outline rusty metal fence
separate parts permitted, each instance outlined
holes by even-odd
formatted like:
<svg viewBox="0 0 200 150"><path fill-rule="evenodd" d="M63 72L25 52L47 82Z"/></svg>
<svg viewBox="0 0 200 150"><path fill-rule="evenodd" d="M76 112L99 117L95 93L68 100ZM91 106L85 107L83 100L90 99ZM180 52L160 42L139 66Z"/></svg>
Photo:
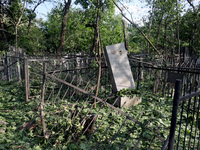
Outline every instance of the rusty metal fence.
<svg viewBox="0 0 200 150"><path fill-rule="evenodd" d="M1 57L0 60L1 61L0 64L0 80L8 80L6 81L15 80L21 80L23 77L23 53L9 52L5 52L5 53L4 57Z"/></svg>
<svg viewBox="0 0 200 150"><path fill-rule="evenodd" d="M93 79L88 81L84 87L79 84L82 80L80 79L73 83L73 78L70 83L66 80L69 76L68 72L64 72L60 71L55 73L47 71L47 68L50 68L48 62L44 62L42 93L40 109L41 118L43 126L43 133L45 138L51 143L56 143L55 138L60 135L65 139L65 145L68 146L73 143L76 145L84 145L86 149L153 149L157 149L161 148L164 141L164 137L159 130L163 127L149 126L152 122L151 118L145 121L140 121L143 116L143 111L137 115L133 112L137 111L134 106L128 109L114 107L117 99L113 99L112 103L108 103L109 99L102 99L94 95L95 88L89 88L90 84L88 82L92 82ZM49 107L53 107L55 105L59 105L58 109L53 112L48 112ZM66 120L66 124L60 125L58 120L61 118ZM49 116L53 116L58 119L56 120ZM79 77L75 75L73 77L77 79Z"/></svg>
<svg viewBox="0 0 200 150"><path fill-rule="evenodd" d="M147 91L151 91L153 95L154 94L158 93L162 96L174 97L174 91L175 83L176 79L180 79L182 82L183 89L185 93L189 93L190 89L194 90L194 86L200 87L200 70L197 68L186 68L157 66L152 66L146 63L138 62L131 60L130 62L132 70L133 75L135 80L137 89Z"/></svg>
<svg viewBox="0 0 200 150"><path fill-rule="evenodd" d="M185 92L181 86L181 80L176 80L175 91L175 93L173 103L172 117L171 120L170 133L168 138L166 141L166 148L168 147L169 150L176 149L189 149L198 150L200 147L200 127L199 129L200 121L199 117L200 109L200 92L198 88L197 87L197 81L193 90L191 86L189 93L185 93Z"/></svg>
<svg viewBox="0 0 200 150"><path fill-rule="evenodd" d="M174 92L176 98L176 91L174 88L176 79L180 79L182 88L181 92L185 97L178 100L183 99L181 108L180 121L171 125L171 130L178 125L180 130L178 132L173 129L173 133L179 133L173 136L172 132L166 141L166 135L161 134L163 130L170 130L167 127L152 125L153 121L150 117L145 122L142 118L146 112L137 113L135 105L129 109L115 107L117 97L113 94L109 76L109 72L107 67L105 61L102 61L101 74L101 78L99 86L97 91L98 73L98 67L95 59L87 55L73 56L68 55L59 59L55 57L23 57L21 63L22 76L24 80L26 92L26 102L30 101L33 97L38 96L41 98L40 109L40 113L42 124L42 132L46 140L51 144L55 143L59 144L59 139L65 139L65 143L68 147L72 144L84 146L88 149L159 149L165 149L171 145L177 149L187 147L192 150L199 147L199 98L197 90L199 89L199 70L196 68L189 68L153 66L144 62L140 62L130 59L130 62L137 89L141 91L147 91L153 94L158 94L164 97L174 97ZM58 120L63 119L66 123L62 125ZM196 95L192 95L191 91L197 92ZM2 79L6 79L5 73ZM189 97L185 94L189 92ZM175 118L173 113L172 118ZM48 111L53 109L55 111ZM4 68L10 68L8 66Z"/></svg>

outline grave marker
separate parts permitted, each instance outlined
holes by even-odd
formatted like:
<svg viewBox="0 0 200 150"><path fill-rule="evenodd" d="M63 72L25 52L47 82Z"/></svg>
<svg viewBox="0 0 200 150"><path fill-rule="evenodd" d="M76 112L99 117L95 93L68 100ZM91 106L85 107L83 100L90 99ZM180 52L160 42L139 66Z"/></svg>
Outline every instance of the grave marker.
<svg viewBox="0 0 200 150"><path fill-rule="evenodd" d="M114 45L106 46L105 52L108 65L109 71L111 75L111 81L112 85L113 93L115 93L123 89L135 89L135 85L131 70L131 69L127 55L127 51L125 49L124 43L120 43ZM126 97L121 97L116 104L118 106L129 106L138 103L138 99L136 98L135 97L130 99Z"/></svg>

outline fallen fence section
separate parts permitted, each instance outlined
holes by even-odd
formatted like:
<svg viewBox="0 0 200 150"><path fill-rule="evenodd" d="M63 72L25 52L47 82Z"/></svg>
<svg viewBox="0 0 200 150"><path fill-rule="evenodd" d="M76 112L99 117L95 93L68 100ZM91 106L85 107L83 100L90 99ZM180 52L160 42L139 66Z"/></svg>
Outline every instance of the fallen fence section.
<svg viewBox="0 0 200 150"><path fill-rule="evenodd" d="M152 126L149 126L152 120L151 118L150 118L144 122L139 121L144 113L137 114L136 117L132 114L135 108L134 105L129 111L125 113L122 109L114 107L116 100L114 100L112 104L108 103L108 99L102 99L93 95L95 88L88 88L89 84L86 84L82 90L81 79L77 80L73 85L73 78L70 82L66 81L70 74L60 71L61 73L49 74L45 68L48 68L44 61L43 79L41 103L41 120L43 127L43 135L51 144L56 142L51 140L60 138L61 139L65 138L65 143L68 147L72 142L76 145L84 145L88 149L116 149L114 148L122 149L126 148L137 149L151 149L160 148L164 142L164 140L159 131L159 126L156 131L152 130ZM60 124L59 121L60 119L65 120L67 124ZM49 111L50 107L55 107L54 113ZM97 101L96 108L94 107L94 99L98 100ZM78 75L73 77L78 78Z"/></svg>

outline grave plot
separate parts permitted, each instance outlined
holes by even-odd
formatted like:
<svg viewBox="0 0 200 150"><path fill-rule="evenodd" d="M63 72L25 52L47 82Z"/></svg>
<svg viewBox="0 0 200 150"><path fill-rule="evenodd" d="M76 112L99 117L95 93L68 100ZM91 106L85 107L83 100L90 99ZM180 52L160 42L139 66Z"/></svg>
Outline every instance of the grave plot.
<svg viewBox="0 0 200 150"><path fill-rule="evenodd" d="M124 149L128 148L135 149L161 149L163 146L168 148L169 138L169 129L172 127L171 122L174 92L174 87L176 79L182 80L181 87L181 93L186 94L199 89L199 74L197 70L187 70L187 68L174 68L154 66L150 66L144 62L139 62L129 59L130 65L129 71L131 72L135 86L131 89L137 93L132 93L132 91L120 90L113 94L113 76L110 71L104 60L102 60L101 71L102 73L98 92L96 95L97 85L98 68L94 58L85 55L83 56L73 56L60 59L47 56L42 58L25 57L23 60L25 74L26 102L37 103L34 105L36 114L26 123L32 125L32 120L39 120L38 125L34 127L34 131L28 126L23 126L24 130L32 131L35 137L41 136L41 139L47 141L46 147L51 148L56 145L78 148L84 147L87 149L111 149L119 148ZM116 107L119 98L124 95L142 97L142 102L137 105L126 107L122 103L121 107ZM199 138L199 134L196 134L195 139L192 135L200 130L196 126L198 117L193 123L188 119L188 127L185 131L190 130L191 136L191 141ZM192 112L192 105L195 105L194 116L198 116L198 102L193 102L190 107L188 112ZM194 141L190 145L194 145L199 141ZM120 73L116 76L120 79ZM181 121L185 121L189 116ZM186 143L190 142L186 138ZM183 140L179 140L182 145ZM178 121L177 125L180 125Z"/></svg>
<svg viewBox="0 0 200 150"><path fill-rule="evenodd" d="M81 84L77 84L70 82L66 82L65 77L61 77L62 72L58 72L54 74L44 71L42 99L41 104L44 106L42 110L41 114L45 113L47 117L44 116L42 120L44 120L43 128L44 138L46 135L46 139L50 139L49 142L55 143L55 139L60 136L54 133L62 133L61 141L60 142L69 146L71 142L78 146L84 145L87 149L101 149L124 148L148 148L156 148L161 147L164 142L164 138L162 134L159 130L163 127L160 126L152 125L154 118L147 118L146 114L142 111L138 110L135 106L127 108L118 108L114 106L118 99L114 99L113 103L107 103L108 99L102 99L96 96L92 90L88 90L86 85L84 90L81 88ZM54 97L49 98L49 94L45 88L53 92ZM55 83L55 87L51 90L50 87L51 83ZM64 119L65 124L59 123L59 119ZM50 111L52 104L54 107L54 112ZM44 68L48 68L48 64L44 64ZM67 77L69 75L65 73ZM146 142L143 140L146 139ZM58 89L57 91L54 89Z"/></svg>
<svg viewBox="0 0 200 150"><path fill-rule="evenodd" d="M34 58L27 59L28 76L30 95L27 100L29 102L35 101L41 105L37 106L35 111L41 115L32 118L28 123L26 124L32 126L32 120L41 120L41 125L34 127L33 135L40 136L48 141L49 145L60 144L63 146L71 146L80 147L84 146L88 149L94 148L99 149L114 148L118 147L123 148L129 147L136 148L155 147L157 143L159 148L164 141L164 137L159 131L160 127L149 125L154 122L152 118L145 119L147 114L143 115L143 111L146 110L145 106L141 106L142 110L135 107L123 108L118 108L113 105L117 102L117 97L113 97L112 92L108 68L102 65L102 71L101 82L97 98L95 94L97 79L97 71L98 69L92 61L89 63L88 67L76 68L74 64L74 59L69 59L67 64L73 64L73 68L67 68L59 61L50 59L46 60L37 58L38 61ZM32 128L24 125L23 130L31 131ZM158 130L159 135L155 134L154 130ZM94 100L96 100L96 108L94 108ZM144 144L144 139L149 139ZM38 102L41 98L42 102Z"/></svg>

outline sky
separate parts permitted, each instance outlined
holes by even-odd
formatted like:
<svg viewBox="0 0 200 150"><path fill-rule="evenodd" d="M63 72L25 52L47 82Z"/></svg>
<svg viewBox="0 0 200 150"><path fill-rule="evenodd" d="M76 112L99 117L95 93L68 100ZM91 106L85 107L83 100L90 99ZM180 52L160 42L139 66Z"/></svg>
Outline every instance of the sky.
<svg viewBox="0 0 200 150"><path fill-rule="evenodd" d="M136 0L130 3L127 3L123 2L123 6L124 6L125 6L127 10L124 9L124 12L123 12L126 16L128 18L135 23L139 25L143 25L143 18L146 19L148 18L148 13L149 15L148 11L150 11L150 7L149 9L146 5L148 4L146 3L143 2L143 3L138 0ZM120 14L121 13L117 7L115 9L115 13L118 14ZM122 7L122 5L121 6L120 4L118 5Z"/></svg>
<svg viewBox="0 0 200 150"><path fill-rule="evenodd" d="M145 5L148 5L144 2L140 2L143 0L134 0L131 2L125 2L129 0L122 0L123 5L127 7L128 11L132 14L131 15L126 11L124 11L124 13L131 21L133 18L134 23L136 23L141 26L143 25L143 21L142 23L143 18L148 19L148 11L150 10L152 10ZM40 5L36 10L37 16L37 18L43 18L43 20L45 20L47 19L47 15L56 4L53 4L49 2L45 2L45 3ZM193 1L194 5L200 4L200 0L195 0ZM73 0L72 3L72 7L80 8L80 6L75 5ZM118 14L121 12L116 8L115 9L115 13ZM188 3L187 2L184 4L186 8L190 7Z"/></svg>
<svg viewBox="0 0 200 150"><path fill-rule="evenodd" d="M124 12L129 19L131 19L131 16L132 14L132 17L135 23L137 23L141 24L142 22L142 18L148 15L148 10L149 10L146 6L145 8L146 3L142 3L138 0L134 0L134 1L130 3L125 3L127 2L123 1L124 6L126 6L131 13L131 14L130 16L130 14L124 11ZM43 18L43 20L46 20L47 19L47 15L55 5L56 4L49 3L51 2L47 2L43 4L42 4L36 9L37 17L38 18ZM115 11L117 15L118 14L120 13L118 9L116 7ZM81 6L77 6L73 3L72 2L72 7L76 7L77 8Z"/></svg>

